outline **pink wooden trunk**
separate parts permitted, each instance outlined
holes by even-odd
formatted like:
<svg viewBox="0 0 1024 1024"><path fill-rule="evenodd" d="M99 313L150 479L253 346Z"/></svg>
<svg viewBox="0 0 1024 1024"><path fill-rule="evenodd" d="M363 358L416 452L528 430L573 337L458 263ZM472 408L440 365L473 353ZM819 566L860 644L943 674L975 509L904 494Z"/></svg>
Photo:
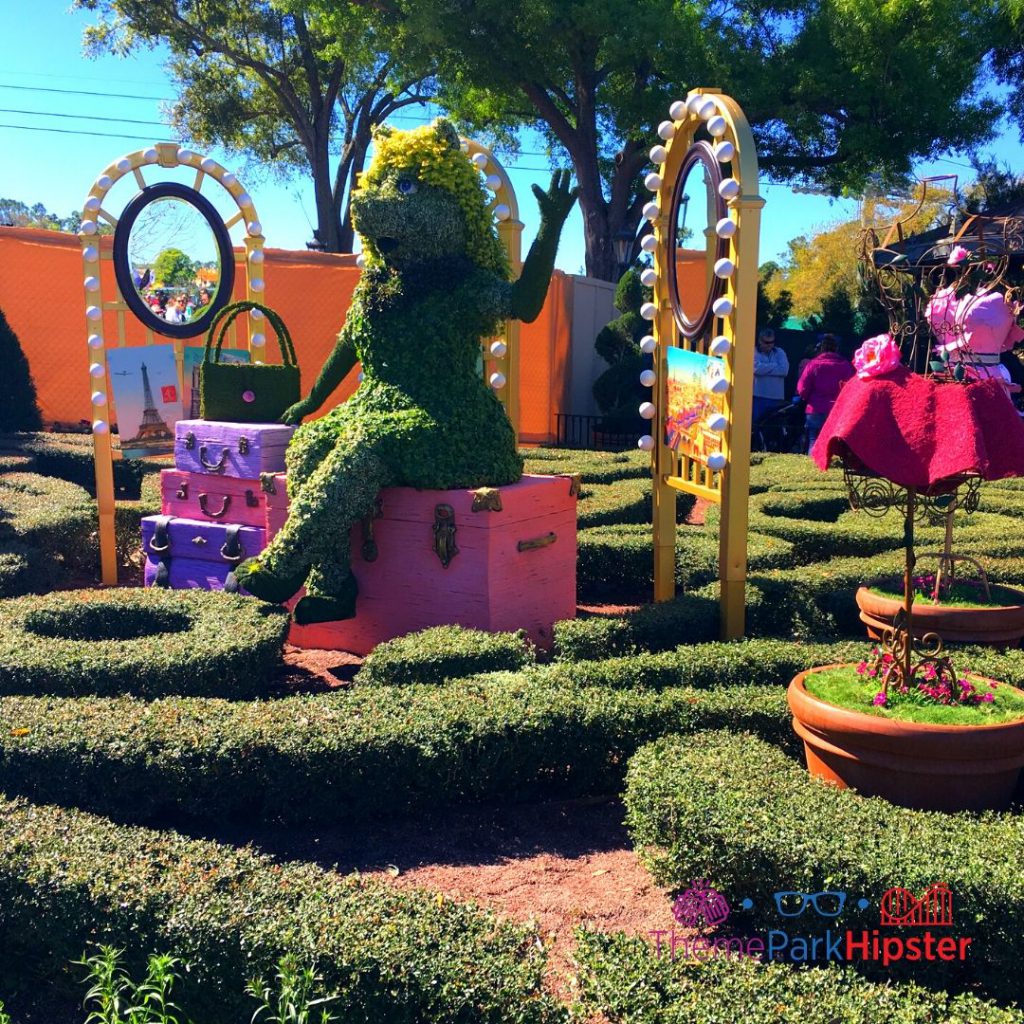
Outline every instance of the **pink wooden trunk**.
<svg viewBox="0 0 1024 1024"><path fill-rule="evenodd" d="M180 420L175 425L175 467L180 470L225 478L256 479L263 473L281 473L285 467L285 451L296 428L276 423L268 424L252 424L197 420Z"/></svg>
<svg viewBox="0 0 1024 1024"><path fill-rule="evenodd" d="M569 476L524 476L519 483L493 490L489 497L473 490L419 491L409 488L388 488L381 493L381 516L372 522L372 545L366 545L363 526L354 526L350 538L353 570L360 586L355 619L312 626L292 626L290 641L301 647L339 649L365 654L382 641L432 626L452 623L492 631L524 629L539 647L551 647L553 622L576 616L576 493ZM445 568L434 547L438 506L449 506L453 514L455 554ZM276 493L268 495L267 541L284 523L288 509L284 476L275 477ZM495 493L501 508L493 508Z"/></svg>
<svg viewBox="0 0 1024 1024"><path fill-rule="evenodd" d="M215 521L225 523L237 523L265 529L267 518L267 495L259 479L248 480L230 477L216 477L209 475L168 469L161 472L162 513L199 521Z"/></svg>

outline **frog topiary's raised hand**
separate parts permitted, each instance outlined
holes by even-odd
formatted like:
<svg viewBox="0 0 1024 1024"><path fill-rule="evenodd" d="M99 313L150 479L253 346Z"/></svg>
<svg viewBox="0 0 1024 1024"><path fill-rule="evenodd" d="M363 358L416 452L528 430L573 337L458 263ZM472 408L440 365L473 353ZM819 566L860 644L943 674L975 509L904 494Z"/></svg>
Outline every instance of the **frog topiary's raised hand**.
<svg viewBox="0 0 1024 1024"><path fill-rule="evenodd" d="M353 398L295 432L287 457L290 512L287 523L261 555L239 566L236 580L256 596L283 603L305 583L307 593L293 611L297 623L342 619L354 615L356 584L349 567L349 528L372 511L377 492L386 485L441 489L514 484L523 473L515 437L499 401L477 371L480 343L506 318L533 320L543 307L562 227L576 197L567 172L556 172L546 193L535 187L542 224L516 283L510 283L507 261L499 243L480 176L460 147L458 135L448 122L406 132L377 131L374 157L353 198L353 220L363 242L366 266L338 341L308 397L287 410L281 420L294 424L318 410L358 360L365 376Z"/></svg>

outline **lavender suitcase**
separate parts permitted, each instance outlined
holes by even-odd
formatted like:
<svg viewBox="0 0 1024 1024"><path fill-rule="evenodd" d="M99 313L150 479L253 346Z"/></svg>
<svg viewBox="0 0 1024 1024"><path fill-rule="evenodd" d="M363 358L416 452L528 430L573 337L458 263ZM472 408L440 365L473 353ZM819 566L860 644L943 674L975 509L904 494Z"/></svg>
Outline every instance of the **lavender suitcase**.
<svg viewBox="0 0 1024 1024"><path fill-rule="evenodd" d="M211 523L163 515L145 517L142 521L143 549L146 555L145 585L167 586L173 589L222 589L227 575L241 560L258 554L266 545L266 531L262 528L232 524Z"/></svg>
<svg viewBox="0 0 1024 1024"><path fill-rule="evenodd" d="M258 479L262 473L281 473L285 467L285 450L296 428L280 424L252 424L197 420L182 420L177 422L175 430L175 465L178 470L207 475L226 476L247 479Z"/></svg>

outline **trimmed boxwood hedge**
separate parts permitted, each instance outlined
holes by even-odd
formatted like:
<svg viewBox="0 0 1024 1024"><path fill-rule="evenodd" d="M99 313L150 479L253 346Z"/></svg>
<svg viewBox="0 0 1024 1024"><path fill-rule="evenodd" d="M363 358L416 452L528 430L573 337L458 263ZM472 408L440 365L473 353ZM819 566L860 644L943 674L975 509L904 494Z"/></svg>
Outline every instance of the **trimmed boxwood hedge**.
<svg viewBox="0 0 1024 1024"><path fill-rule="evenodd" d="M270 976L281 955L293 953L342 995L330 1008L344 1020L393 1024L460 1022L543 1024L564 1020L565 1012L543 990L544 955L535 928L498 921L496 915L423 892L402 892L386 884L338 874L305 863L282 864L253 851L140 828L125 827L79 812L30 805L0 797L0 941L6 965L16 963L23 982L28 974L54 988L80 992L79 971L68 966L90 942L104 942L130 950L135 961L152 949L172 954L190 965L175 999L205 1024L234 1024L249 1019L254 1004L244 994L245 982L254 975Z"/></svg>
<svg viewBox="0 0 1024 1024"><path fill-rule="evenodd" d="M534 661L534 651L524 631L494 633L452 625L435 627L403 636L377 645L365 661L355 679L355 683L398 685L417 683L437 684L451 678L459 678L487 672L519 669Z"/></svg>
<svg viewBox="0 0 1024 1024"><path fill-rule="evenodd" d="M547 474L567 473L580 475L585 483L604 483L630 478L651 478L650 455L639 451L613 453L554 448L525 448L520 450L524 458L526 473Z"/></svg>
<svg viewBox="0 0 1024 1024"><path fill-rule="evenodd" d="M578 534L577 591L581 599L601 599L609 589L620 595L630 593L635 595L649 592L653 584L653 548L652 531L650 525L616 525L579 530ZM694 529L681 530L676 535L676 585L685 588L700 587L718 577L718 538L705 531ZM748 563L752 570L793 565L792 545L782 539L751 532L748 536Z"/></svg>
<svg viewBox="0 0 1024 1024"><path fill-rule="evenodd" d="M840 965L810 969L796 969L775 963L762 964L750 959L715 957L700 963L656 955L648 940L619 933L609 935L579 931L575 953L579 968L578 1008L580 1014L618 1024L824 1024L1023 1024L1024 1013L1017 1009L1005 1009L971 995L953 995L928 989L912 981L896 986L871 982Z"/></svg>
<svg viewBox="0 0 1024 1024"><path fill-rule="evenodd" d="M642 479L627 479L605 484L584 484L579 497L577 522L580 528L617 524L650 524L652 515L652 487L650 477ZM687 520L697 501L693 494L677 493L676 514L677 522L683 523Z"/></svg>
<svg viewBox="0 0 1024 1024"><path fill-rule="evenodd" d="M265 694L273 683L289 621L284 610L234 595L196 590L180 591L136 588L74 591L0 601L0 693L72 695L81 694L103 695L128 693L147 697L178 693L243 697Z"/></svg>
<svg viewBox="0 0 1024 1024"><path fill-rule="evenodd" d="M670 688L659 692L561 685L560 676L548 681L521 674L503 674L441 686L358 687L350 691L257 702L178 698L145 702L132 699L0 697L0 773L6 790L43 802L70 804L135 821L151 822L171 811L208 821L350 822L408 813L429 813L438 806L493 799L514 800L612 793L620 788L627 758L642 744L662 734L726 727L749 729L784 743L792 732L782 687Z"/></svg>
<svg viewBox="0 0 1024 1024"><path fill-rule="evenodd" d="M5 544L0 547L0 598L14 597L34 592L46 591L52 588L60 578L61 570L53 558L38 549L18 544Z"/></svg>
<svg viewBox="0 0 1024 1024"><path fill-rule="evenodd" d="M842 470L837 468L822 473L808 456L800 455L765 453L751 453L750 487L751 493L779 489L804 489L809 486L845 490Z"/></svg>
<svg viewBox="0 0 1024 1024"><path fill-rule="evenodd" d="M848 893L841 928L878 928L878 900L891 887L902 886L917 894L939 880L952 888L957 934L973 937L973 955L966 962L905 964L923 981L977 985L990 994L1019 996L1019 965L1024 952L1024 877L1018 868L1024 857L1024 819L1016 814L945 814L910 810L813 780L802 764L754 736L718 732L695 736L664 738L639 751L630 763L626 786L627 823L636 846L658 883L677 891L702 878L728 897L753 897L753 908L743 915L743 928L760 930L780 927L770 895L780 889L808 892L835 889ZM871 900L866 911L856 907L861 897ZM800 932L813 928L813 922L801 921Z"/></svg>
<svg viewBox="0 0 1024 1024"><path fill-rule="evenodd" d="M91 496L95 496L95 478L94 445L92 435L88 433L25 432L13 434L0 435L0 454L21 454L31 458L36 472L46 476L59 478L77 484L85 489ZM152 461L133 459L118 459L112 463L115 491L119 498L139 499L141 480L160 466Z"/></svg>
<svg viewBox="0 0 1024 1024"><path fill-rule="evenodd" d="M90 539L96 528L95 505L85 490L72 483L32 473L7 473L0 476L0 543L16 542L62 558L70 565L82 565L92 557Z"/></svg>

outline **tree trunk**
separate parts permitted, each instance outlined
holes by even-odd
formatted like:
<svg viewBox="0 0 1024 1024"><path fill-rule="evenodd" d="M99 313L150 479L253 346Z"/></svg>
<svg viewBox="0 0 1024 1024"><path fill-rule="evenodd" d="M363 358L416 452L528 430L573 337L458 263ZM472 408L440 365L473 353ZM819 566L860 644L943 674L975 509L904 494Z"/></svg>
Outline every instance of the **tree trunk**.
<svg viewBox="0 0 1024 1024"><path fill-rule="evenodd" d="M317 225L317 235L327 252L341 252L341 224L339 212L334 197L329 155L329 146L330 134L329 129L319 127L315 128L310 165L313 180Z"/></svg>
<svg viewBox="0 0 1024 1024"><path fill-rule="evenodd" d="M371 139L370 131L359 131L354 139L351 154L351 162L348 174L348 185L344 211L340 227L342 247L341 251L350 252L354 250L355 231L352 222L352 193L357 184L359 174L363 171Z"/></svg>

